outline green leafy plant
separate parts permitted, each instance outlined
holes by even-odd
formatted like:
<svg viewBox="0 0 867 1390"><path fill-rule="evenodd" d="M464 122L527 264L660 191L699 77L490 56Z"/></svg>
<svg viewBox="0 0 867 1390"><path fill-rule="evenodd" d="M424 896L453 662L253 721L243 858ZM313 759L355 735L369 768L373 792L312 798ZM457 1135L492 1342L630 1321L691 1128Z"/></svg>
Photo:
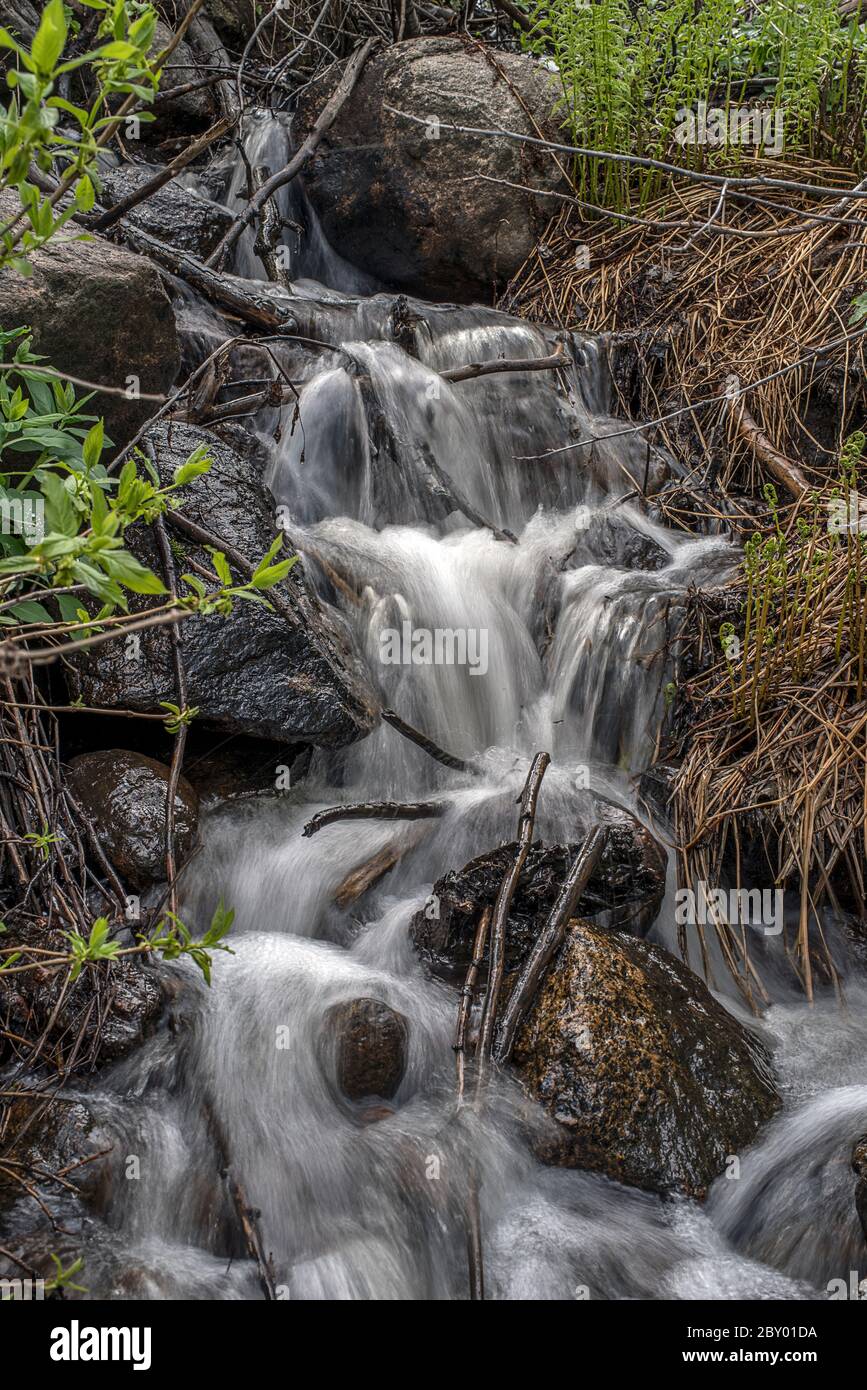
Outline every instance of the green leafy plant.
<svg viewBox="0 0 867 1390"><path fill-rule="evenodd" d="M713 142L681 142L684 113L697 111L700 105L727 113L745 103L766 115L773 130L779 113L786 148L861 165L867 153L867 36L857 14L842 24L836 6L828 0L767 0L749 7L737 0L644 0L637 5L628 0L531 0L524 8L532 26L520 42L549 66L560 91L559 108L576 145L701 167L721 158L730 164L748 156L724 122ZM582 156L576 162L576 182L582 195L594 203L623 209L660 192L660 173Z"/></svg>
<svg viewBox="0 0 867 1390"><path fill-rule="evenodd" d="M109 100L120 94L144 104L152 102L158 87L158 66L149 57L158 16L152 5L134 0L80 0L90 9L102 11L97 46L78 56L66 56L70 34L68 11L62 0L47 0L29 51L6 28L0 28L0 47L11 50L15 63L5 78L12 92L7 107L0 106L0 190L15 188L21 208L0 227L0 270L8 266L25 275L30 271L28 256L66 226L76 213L91 211L96 200L98 150L116 126L118 114L110 112ZM87 78L84 106L58 94L61 80L84 70ZM32 169L50 175L57 159L65 165L58 189L45 195L32 176ZM142 109L136 113L140 122L153 119L152 113ZM62 194L71 191L69 205L61 207Z"/></svg>
<svg viewBox="0 0 867 1390"><path fill-rule="evenodd" d="M163 581L125 546L125 533L133 523L150 524L177 505L182 488L209 471L211 463L205 446L196 447L164 486L151 460L137 451L114 476L102 460L108 444L102 421L83 413L89 397L77 399L73 385L43 366L24 328L0 332L0 625L15 630L0 646L0 651L27 660L51 660L59 652L196 614L228 614L238 598L268 605L263 592L285 578L297 558L276 559L283 542L281 533L246 583L234 583L226 557L216 549L210 551L215 573L209 587L198 574L183 574L184 592L169 596ZM143 613L130 612L130 594L166 599ZM49 645L32 649L34 638ZM181 710L168 711L180 720Z"/></svg>
<svg viewBox="0 0 867 1390"><path fill-rule="evenodd" d="M67 953L40 951L32 961L25 960L29 948L0 948L0 975L10 975L41 968L68 966L70 984L77 980L86 966L114 962L126 957L156 955L166 962L188 956L201 972L207 984L211 984L214 951L235 954L225 940L234 920L234 910L225 907L221 899L204 934L198 940L175 913L166 912L151 932L137 936L135 946L124 946L110 934L111 926L108 918L103 916L94 921L88 936L76 930L62 933L70 947Z"/></svg>
<svg viewBox="0 0 867 1390"><path fill-rule="evenodd" d="M840 452L840 481L823 497L812 495L810 514L783 530L775 488L768 483L763 490L771 521L771 534L755 533L745 545L742 572L744 591L742 632L738 635L732 622L722 624L719 635L730 678L734 716L756 722L762 708L786 683L803 684L829 660L842 664L840 677L846 670L854 699L862 700L865 684L865 627L867 623L867 535L858 504L858 468L867 443L864 432L857 431L846 440Z"/></svg>
<svg viewBox="0 0 867 1390"><path fill-rule="evenodd" d="M88 1292L87 1288L73 1282L74 1277L84 1268L84 1261L82 1257L77 1258L65 1270L59 1257L52 1252L51 1257L55 1270L54 1276L45 1281L44 1289L46 1294L56 1294L61 1298L64 1290L70 1290L84 1294Z"/></svg>

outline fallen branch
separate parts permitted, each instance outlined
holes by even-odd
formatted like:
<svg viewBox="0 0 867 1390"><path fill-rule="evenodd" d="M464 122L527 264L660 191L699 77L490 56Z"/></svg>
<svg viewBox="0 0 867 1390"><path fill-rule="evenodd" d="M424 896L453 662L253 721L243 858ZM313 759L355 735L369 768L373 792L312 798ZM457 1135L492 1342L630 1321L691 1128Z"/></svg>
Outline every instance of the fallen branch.
<svg viewBox="0 0 867 1390"><path fill-rule="evenodd" d="M277 250L282 232L282 220L272 197L268 196L262 203L258 215L258 229L254 244L254 248L265 269L269 280L280 285L291 292L292 286L287 273L280 263ZM252 190L254 195L261 191L271 176L268 166L256 166L251 173Z"/></svg>
<svg viewBox="0 0 867 1390"><path fill-rule="evenodd" d="M465 1103L466 1078L466 1051L472 1008L491 918L492 909L489 905L482 912L475 932L472 954L460 1000L454 1047L456 1060L459 1111ZM484 1273L479 1192L478 1160L473 1156L468 1177L468 1188L465 1218L470 1297L471 1301L484 1301Z"/></svg>
<svg viewBox="0 0 867 1390"><path fill-rule="evenodd" d="M492 910L489 905L481 913L475 934L471 958L461 995L456 1030L454 1048L456 1059L458 1090L458 1106L464 1104L465 1094L467 1038L473 1002L483 958Z"/></svg>
<svg viewBox="0 0 867 1390"><path fill-rule="evenodd" d="M406 835L381 849L367 861L348 874L334 894L334 902L339 907L344 908L356 901L397 864L426 835L426 828L423 827L413 835Z"/></svg>
<svg viewBox="0 0 867 1390"><path fill-rule="evenodd" d="M264 407L278 407L290 399L296 399L298 394L294 387L274 381L260 391L225 402L209 405L198 411L189 413L189 417L197 423L211 425L227 420L256 414Z"/></svg>
<svg viewBox="0 0 867 1390"><path fill-rule="evenodd" d="M198 13L201 6L194 4L193 8L195 12L189 26L190 44L206 64L212 63L222 68L227 68L234 72L235 68L226 49L223 45L207 15ZM241 114L241 110L233 82L223 79L214 84L218 101L224 116L232 126L236 124ZM182 2L188 5L188 0Z"/></svg>
<svg viewBox="0 0 867 1390"><path fill-rule="evenodd" d="M486 375L513 372L531 372L555 369L570 366L570 360L566 354L559 351L546 357L521 359L501 359L471 363L461 367L446 370L438 374L444 379L452 383L475 379Z"/></svg>
<svg viewBox="0 0 867 1390"><path fill-rule="evenodd" d="M235 1210L249 1257L256 1263L261 1288L267 1301L276 1301L277 1297L275 1283L270 1262L266 1257L258 1224L259 1212L250 1206L240 1181L232 1175L229 1149L227 1137L211 1102L206 1097L204 1104L206 1119L216 1144L223 1174L226 1179L230 1197Z"/></svg>
<svg viewBox="0 0 867 1390"><path fill-rule="evenodd" d="M518 829L518 848L513 862L503 879L493 910L488 978L479 1034L478 1053L477 1094L479 1096L486 1080L489 1059L492 1054L498 1002L504 976L506 932L510 907L532 842L538 796L542 780L551 760L547 751L535 754L520 798L521 808Z"/></svg>
<svg viewBox="0 0 867 1390"><path fill-rule="evenodd" d="M510 530L499 527L482 516L464 496L437 462L428 444L424 441L420 448L420 466L423 471L423 478L431 494L447 503L451 510L459 511L476 526L488 530L499 540L515 545L519 544L518 538Z"/></svg>
<svg viewBox="0 0 867 1390"><path fill-rule="evenodd" d="M230 122L223 118L191 144L154 177L102 213L92 224L91 229L100 232L106 231L134 208L142 203L171 181L202 153L230 130Z"/></svg>
<svg viewBox="0 0 867 1390"><path fill-rule="evenodd" d="M123 227L124 239L167 271L181 278L211 301L255 327L275 331L293 329L297 326L291 311L221 275L204 262L163 242L137 227L125 223Z"/></svg>
<svg viewBox="0 0 867 1390"><path fill-rule="evenodd" d="M521 9L510 0L492 0L494 6L521 28L523 32L528 33L534 28L533 23Z"/></svg>
<svg viewBox="0 0 867 1390"><path fill-rule="evenodd" d="M729 375L722 393L726 402L727 413L732 419L736 430L775 479L779 482L798 500L810 492L813 487L799 467L778 450L750 413L742 396L740 380L736 375Z"/></svg>
<svg viewBox="0 0 867 1390"><path fill-rule="evenodd" d="M288 164L264 182L208 259L207 266L221 266L227 254L236 243L245 229L257 219L263 206L275 191L293 180L311 157L355 87L368 57L379 40L371 38L366 40L356 51L348 61L336 89L320 114L313 128Z"/></svg>
<svg viewBox="0 0 867 1390"><path fill-rule="evenodd" d="M588 834L582 847L575 857L544 927L525 962L510 996L498 1034L495 1051L496 1060L501 1063L508 1061L518 1029L551 960L563 941L568 923L573 914L578 901L599 861L605 845L606 832L597 826Z"/></svg>
<svg viewBox="0 0 867 1390"><path fill-rule="evenodd" d="M175 735L166 795L165 816L165 845L166 879L169 896L169 909L174 915L178 913L177 870L175 851L175 803L187 740L188 724L182 720ZM158 516L153 526L160 554L166 586L173 597L177 597L177 576L164 517ZM169 627L169 634L178 704L180 710L187 710L189 702L185 668L181 648L181 638L176 624ZM146 452L153 464L153 450L149 447Z"/></svg>
<svg viewBox="0 0 867 1390"><path fill-rule="evenodd" d="M443 801L429 801L412 803L383 802L379 803L349 803L328 808L314 815L305 825L302 831L303 837L309 837L331 824L344 819L413 820L442 817L448 808L448 803Z"/></svg>
<svg viewBox="0 0 867 1390"><path fill-rule="evenodd" d="M393 709L384 709L381 713L382 720L409 741L421 748L438 762L454 771L469 772L480 776L480 770L477 764L458 758L439 747L435 742L405 721Z"/></svg>
<svg viewBox="0 0 867 1390"><path fill-rule="evenodd" d="M396 845L389 845L380 850L370 859L352 871L342 882L334 893L334 904L343 909L355 902L398 863L404 851Z"/></svg>

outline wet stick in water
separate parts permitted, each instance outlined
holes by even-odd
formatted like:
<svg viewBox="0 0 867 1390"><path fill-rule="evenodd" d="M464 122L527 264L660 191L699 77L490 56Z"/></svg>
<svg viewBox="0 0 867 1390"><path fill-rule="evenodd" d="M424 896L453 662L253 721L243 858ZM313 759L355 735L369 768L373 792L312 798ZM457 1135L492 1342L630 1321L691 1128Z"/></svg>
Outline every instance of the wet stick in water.
<svg viewBox="0 0 867 1390"><path fill-rule="evenodd" d="M476 764L459 758L440 748L434 741L406 722L393 709L384 709L381 713L381 719L409 741L421 748L442 765L459 772L471 772L475 775L480 775L480 770Z"/></svg>
<svg viewBox="0 0 867 1390"><path fill-rule="evenodd" d="M538 797L542 780L551 760L547 751L535 754L520 800L521 806L518 829L518 849L513 863L505 875L494 906L492 923L488 981L480 1027L478 1049L477 1095L481 1095L486 1079L493 1046L497 1009L505 965L505 942L509 911L532 841Z"/></svg>
<svg viewBox="0 0 867 1390"><path fill-rule="evenodd" d="M606 842L606 831L597 826L588 835L570 867L546 924L532 948L510 997L499 1031L494 1054L498 1062L502 1063L508 1060L519 1027L534 997L543 976L564 938L567 925L574 912L581 894L600 860Z"/></svg>

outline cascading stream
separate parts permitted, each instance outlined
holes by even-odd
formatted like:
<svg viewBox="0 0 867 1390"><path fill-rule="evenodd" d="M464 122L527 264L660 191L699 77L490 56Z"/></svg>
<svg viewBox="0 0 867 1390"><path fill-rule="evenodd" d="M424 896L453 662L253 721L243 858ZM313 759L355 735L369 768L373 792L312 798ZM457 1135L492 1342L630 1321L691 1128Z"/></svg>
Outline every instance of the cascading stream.
<svg viewBox="0 0 867 1390"><path fill-rule="evenodd" d="M705 1205L660 1199L589 1173L541 1167L517 1121L518 1087L500 1078L485 1116L455 1121L453 1038L458 991L427 977L409 941L408 924L441 873L514 836L517 799L533 752L547 748L554 760L542 789L536 838L564 844L601 795L640 815L634 777L652 760L670 667L664 649L689 586L721 580L736 558L729 543L667 532L640 510L635 490L667 462L613 417L610 386L597 342L572 343L569 369L448 383L438 373L470 362L550 354L554 335L486 309L410 303L419 320L411 355L388 332L392 301L328 249L300 195L283 190L281 215L308 230L287 232L304 332L339 349L275 349L301 392L297 420L285 406L279 444L273 442L276 412L263 411L252 427L271 452L269 485L323 600L339 606L384 702L453 753L481 761L481 777L449 771L385 726L341 754L316 754L307 778L289 791L218 809L207 821L204 847L187 874L183 918L201 924L221 897L235 908L234 956L218 958L210 992L183 968L180 1019L112 1070L94 1103L117 1159L104 1224L95 1231L88 1266L92 1294L259 1298L256 1271L237 1241L215 1150L215 1124L259 1222L283 1296L299 1299L459 1299L468 1296L462 1213L473 1154L478 1161L488 1298L663 1297L818 1298L828 1279L859 1265L859 1236L845 1157L867 1124L867 1090L854 1063L867 1040L856 988L845 1016L832 1005L780 1001L761 1025L776 1054L786 1106L744 1158L741 1182L718 1181ZM360 996L383 1000L409 1020L408 1066L387 1114L365 1124L337 1099L328 1075L328 1008ZM420 800L435 793L449 804L439 821L336 823L309 839L300 830L317 810L343 800ZM456 630L478 635L465 664L383 662L385 632L402 633ZM426 450L483 519L518 536L511 545L420 486L413 462ZM339 908L333 898L349 872L388 848L399 851L395 868L354 906ZM251 164L283 163L288 138L280 122L256 118L246 144ZM240 242L236 271L252 279L262 273L248 232ZM653 934L676 950L670 896ZM124 1182L124 1155L146 1155L140 1180ZM242 188L241 164L231 172L227 202ZM597 443L540 459L566 441ZM817 1210L834 1214L817 1239ZM336 572L356 599L334 589Z"/></svg>

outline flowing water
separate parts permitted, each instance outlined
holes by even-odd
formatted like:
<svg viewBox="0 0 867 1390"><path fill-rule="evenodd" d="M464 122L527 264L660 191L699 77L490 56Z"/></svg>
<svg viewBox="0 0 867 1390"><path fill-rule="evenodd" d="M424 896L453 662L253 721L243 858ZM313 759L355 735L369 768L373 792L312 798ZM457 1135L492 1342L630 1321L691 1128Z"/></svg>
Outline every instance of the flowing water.
<svg viewBox="0 0 867 1390"><path fill-rule="evenodd" d="M844 1012L832 998L809 1009L786 984L759 1028L774 1051L785 1107L742 1158L739 1181L718 1180L705 1204L664 1200L583 1172L543 1168L530 1153L512 1082L501 1078L486 1113L455 1121L455 990L428 977L411 948L407 925L440 874L515 834L516 802L533 752L547 748L554 761L543 783L536 836L564 843L602 795L640 815L635 778L653 759L670 667L664 650L689 586L721 580L737 557L728 541L675 534L647 520L636 490L671 463L612 416L612 391L598 342L570 340L568 369L448 383L438 373L472 361L550 354L554 335L487 309L416 304L412 355L393 339L393 295L382 294L325 246L306 205L284 201L282 215L305 231L288 230L299 333L332 349L294 343L274 347L301 392L297 419L268 410L250 425L270 451L270 484L310 578L341 611L383 700L453 753L481 760L482 778L451 772L384 726L347 751L316 754L307 777L291 790L218 808L206 820L203 849L189 871L182 916L201 926L220 897L235 908L234 955L217 957L212 990L178 966L183 988L171 1022L87 1096L114 1151L111 1187L91 1231L87 1267L91 1293L120 1297L261 1298L255 1265L240 1247L219 1164L226 1155L258 1219L282 1297L298 1299L464 1299L468 1292L463 1212L473 1153L477 1157L488 1298L824 1298L828 1280L866 1272L847 1156L867 1124L865 990L851 975ZM409 1020L407 1071L387 1115L366 1125L338 1101L328 1075L327 1009L357 996L380 998ZM315 811L344 800L419 800L434 793L449 803L443 819L418 823L343 822L303 839L300 829ZM474 664L384 664L383 632L463 628L475 634ZM353 907L337 908L333 897L349 872L389 846L402 854L395 868ZM279 166L288 138L279 120L258 119L247 136L250 162ZM182 311L194 357L225 330L217 314L189 297ZM475 523L418 480L432 457L487 526ZM670 895L652 935L676 950ZM248 235L238 247L237 273L261 275ZM352 602L333 585L336 572L357 596ZM233 170L226 198L237 196L242 174ZM544 459L547 449L596 441Z"/></svg>

